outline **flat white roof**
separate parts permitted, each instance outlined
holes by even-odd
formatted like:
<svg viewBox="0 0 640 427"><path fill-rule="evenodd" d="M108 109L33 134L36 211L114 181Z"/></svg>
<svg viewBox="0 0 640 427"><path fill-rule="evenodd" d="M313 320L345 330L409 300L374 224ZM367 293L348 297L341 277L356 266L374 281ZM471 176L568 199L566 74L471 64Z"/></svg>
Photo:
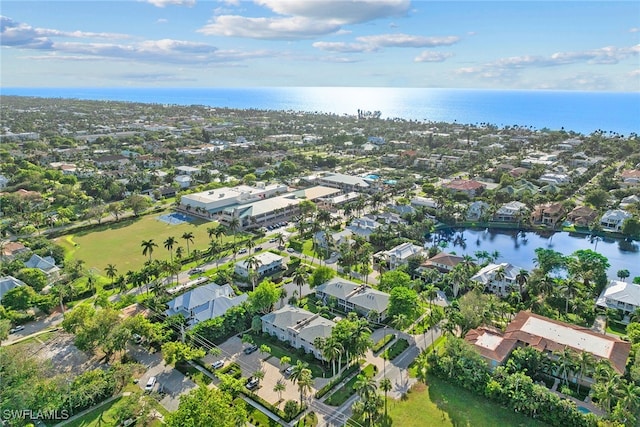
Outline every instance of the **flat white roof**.
<svg viewBox="0 0 640 427"><path fill-rule="evenodd" d="M521 329L523 331L582 351L586 351L603 358L609 358L613 345L613 341L609 340L604 337L600 337L568 327L556 324L556 323L530 316Z"/></svg>
<svg viewBox="0 0 640 427"><path fill-rule="evenodd" d="M485 331L481 336L479 336L475 343L478 346L491 350L495 350L500 344L503 340L503 337Z"/></svg>

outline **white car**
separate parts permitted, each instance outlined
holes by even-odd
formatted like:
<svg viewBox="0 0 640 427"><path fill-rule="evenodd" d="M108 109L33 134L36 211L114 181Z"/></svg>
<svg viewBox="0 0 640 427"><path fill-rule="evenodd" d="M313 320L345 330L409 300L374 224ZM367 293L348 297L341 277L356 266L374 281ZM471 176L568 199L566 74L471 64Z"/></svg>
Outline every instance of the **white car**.
<svg viewBox="0 0 640 427"><path fill-rule="evenodd" d="M22 325L18 325L17 327L11 328L9 332L12 333L18 332L24 330L24 326Z"/></svg>
<svg viewBox="0 0 640 427"><path fill-rule="evenodd" d="M212 363L213 370L214 369L219 369L223 367L224 366L224 362L223 360L219 360Z"/></svg>
<svg viewBox="0 0 640 427"><path fill-rule="evenodd" d="M153 377L150 377L144 389L147 393L148 392L152 391L157 381L157 379L155 376L151 376Z"/></svg>

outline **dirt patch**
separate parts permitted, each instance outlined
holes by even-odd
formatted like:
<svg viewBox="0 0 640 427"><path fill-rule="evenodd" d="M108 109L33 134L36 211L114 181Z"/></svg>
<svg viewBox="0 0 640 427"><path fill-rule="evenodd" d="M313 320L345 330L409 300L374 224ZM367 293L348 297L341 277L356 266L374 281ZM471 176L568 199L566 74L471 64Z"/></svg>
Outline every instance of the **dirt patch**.
<svg viewBox="0 0 640 427"><path fill-rule="evenodd" d="M426 385L420 382L417 382L412 386L411 391L414 392L419 393L425 391L427 387L426 386Z"/></svg>
<svg viewBox="0 0 640 427"><path fill-rule="evenodd" d="M53 338L42 344L38 343L33 343L30 347L34 356L43 361L47 361L52 368L52 374L69 373L79 374L88 370L91 370L101 366L96 357L79 350L74 344L74 335L63 332L59 332Z"/></svg>

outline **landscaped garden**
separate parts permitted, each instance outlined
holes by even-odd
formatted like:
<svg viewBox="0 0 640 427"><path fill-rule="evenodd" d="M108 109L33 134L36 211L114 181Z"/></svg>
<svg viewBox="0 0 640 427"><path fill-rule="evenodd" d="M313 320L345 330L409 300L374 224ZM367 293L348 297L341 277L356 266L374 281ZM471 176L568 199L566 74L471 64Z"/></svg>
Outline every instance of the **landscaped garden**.
<svg viewBox="0 0 640 427"><path fill-rule="evenodd" d="M403 352L409 347L409 342L405 339L399 339L395 342L388 348L383 352L382 357L387 360L392 360L399 356Z"/></svg>
<svg viewBox="0 0 640 427"><path fill-rule="evenodd" d="M351 379L326 399L324 403L328 405L335 406L340 406L355 393L354 386L358 379L358 375L354 375ZM376 372L376 366L372 364L369 364L362 369L361 373L369 378L373 377Z"/></svg>
<svg viewBox="0 0 640 427"><path fill-rule="evenodd" d="M252 335L255 344L259 347L264 344L270 348L271 352L269 357L274 357L280 360L284 355L291 359L290 363L292 366L297 364L298 360L308 363L308 368L311 370L314 377L322 377L331 375L330 370L322 365L313 355L300 355L299 350L290 347L275 338L260 334Z"/></svg>

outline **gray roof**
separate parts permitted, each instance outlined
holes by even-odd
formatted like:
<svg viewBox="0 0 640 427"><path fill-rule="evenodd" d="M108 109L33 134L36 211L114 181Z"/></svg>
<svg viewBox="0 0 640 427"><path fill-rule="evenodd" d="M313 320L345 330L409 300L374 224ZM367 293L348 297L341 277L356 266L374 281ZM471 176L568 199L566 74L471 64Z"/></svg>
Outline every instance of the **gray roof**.
<svg viewBox="0 0 640 427"><path fill-rule="evenodd" d="M609 284L602 292L596 303L598 306L607 307L606 299L608 299L621 302L632 305L636 307L640 307L640 285L638 285L621 281L611 280Z"/></svg>
<svg viewBox="0 0 640 427"><path fill-rule="evenodd" d="M29 260L24 264L28 268L36 268L41 270L46 273L50 274L56 272L60 270L60 268L56 266L55 261L52 256L43 257L38 256L40 255L33 254Z"/></svg>
<svg viewBox="0 0 640 427"><path fill-rule="evenodd" d="M369 183L361 177L343 174L337 173L333 173L322 177L322 180L333 182L340 184L345 184L354 186L358 186L364 188L369 188Z"/></svg>
<svg viewBox="0 0 640 427"><path fill-rule="evenodd" d="M290 305L287 305L277 310L261 317L262 321L275 326L283 330L290 328L296 329L300 338L312 344L317 337L329 337L334 326L335 322L301 308Z"/></svg>
<svg viewBox="0 0 640 427"><path fill-rule="evenodd" d="M315 313L290 305L285 306L261 317L263 321L285 330L290 326L294 326L302 321L312 317Z"/></svg>
<svg viewBox="0 0 640 427"><path fill-rule="evenodd" d="M339 300L345 300L367 311L375 310L378 313L382 313L387 309L389 301L389 294L377 290L365 285L360 285L344 279L336 277L316 287L316 291L334 297Z"/></svg>
<svg viewBox="0 0 640 427"><path fill-rule="evenodd" d="M26 285L21 281L12 276L6 276L1 278L0 279L0 302L5 294L12 289L19 286Z"/></svg>
<svg viewBox="0 0 640 427"><path fill-rule="evenodd" d="M195 323L224 315L229 308L239 305L248 299L248 295L244 294L236 296L230 285L226 285L220 286L214 283L210 283L187 292L175 298L168 303L169 308L166 314L171 315L182 313L188 316L193 315L193 320L189 323Z"/></svg>

